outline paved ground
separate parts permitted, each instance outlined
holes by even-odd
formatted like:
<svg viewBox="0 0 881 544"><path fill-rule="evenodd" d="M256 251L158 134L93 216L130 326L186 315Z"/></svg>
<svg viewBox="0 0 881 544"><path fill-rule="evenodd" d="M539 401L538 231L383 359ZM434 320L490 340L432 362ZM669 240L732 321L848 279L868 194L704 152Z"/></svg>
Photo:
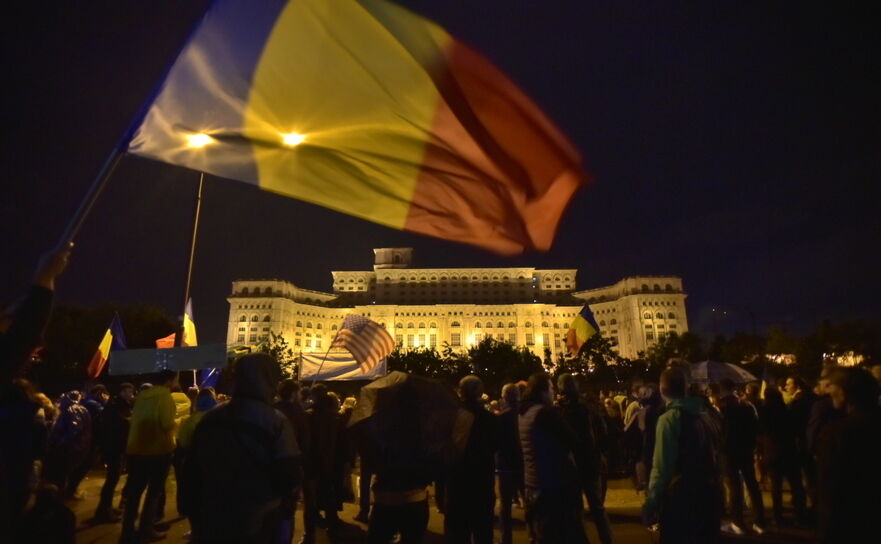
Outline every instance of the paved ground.
<svg viewBox="0 0 881 544"><path fill-rule="evenodd" d="M619 544L654 544L658 542L657 535L649 532L639 523L639 509L643 498L634 491L627 480L611 481L606 503L612 521L615 540ZM77 544L117 544L120 528L119 524L90 525L88 521L93 515L103 478L102 471L93 471L80 487L86 494L85 500L68 502L78 518ZM163 542L174 544L187 542L183 536L189 529L188 521L177 517L174 505L175 482L172 475L169 480L167 492L170 498L166 508L166 520L171 522L171 529ZM782 532L768 533L761 537L750 535L730 539L726 542L749 542L776 543L814 542L809 532L789 529ZM359 543L366 541L366 526L353 520L357 510L354 504L345 504L341 517L345 525L338 543ZM432 509L429 532L424 544L442 544L443 516ZM527 544L528 540L523 522L523 509L514 508L516 521L514 536L516 544ZM588 520L586 524L591 543L599 542L593 524ZM298 509L296 523L297 530L294 542L298 542L302 528L302 511ZM322 531L317 541L321 543L331 542ZM766 497L766 504L770 504L770 497Z"/></svg>

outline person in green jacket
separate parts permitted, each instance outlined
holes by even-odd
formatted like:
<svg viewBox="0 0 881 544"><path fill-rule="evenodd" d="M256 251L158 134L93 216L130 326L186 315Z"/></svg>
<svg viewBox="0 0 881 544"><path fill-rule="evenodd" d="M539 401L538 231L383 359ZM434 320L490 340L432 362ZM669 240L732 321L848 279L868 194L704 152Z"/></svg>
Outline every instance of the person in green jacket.
<svg viewBox="0 0 881 544"><path fill-rule="evenodd" d="M643 518L646 523L659 522L661 544L696 542L711 544L719 540L722 511L719 458L719 430L705 409L706 404L700 397L686 396L687 378L680 368L669 368L661 374L660 389L667 403L666 411L660 416L657 425L652 471L643 509Z"/></svg>
<svg viewBox="0 0 881 544"><path fill-rule="evenodd" d="M176 408L171 392L177 380L177 372L167 370L160 373L155 385L141 392L136 398L132 413L126 451L127 455L128 479L126 486L126 500L120 544L132 543L135 538L135 525L142 494L147 491L138 528L139 540L145 542L158 540L165 537L153 527L158 517L158 509L171 463L175 446L174 439Z"/></svg>

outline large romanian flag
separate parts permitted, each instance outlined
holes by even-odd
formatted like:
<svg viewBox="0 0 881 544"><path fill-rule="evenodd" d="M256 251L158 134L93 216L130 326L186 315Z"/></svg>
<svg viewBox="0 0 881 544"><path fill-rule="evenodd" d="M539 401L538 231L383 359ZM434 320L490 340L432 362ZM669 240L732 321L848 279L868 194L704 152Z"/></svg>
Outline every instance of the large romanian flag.
<svg viewBox="0 0 881 544"><path fill-rule="evenodd" d="M261 188L395 228L469 243L507 254L550 247L561 215L574 192L586 181L577 151L537 106L487 60L458 41L437 24L384 0L218 0L213 4L172 67L130 143L129 152L224 177L252 183Z"/></svg>
<svg viewBox="0 0 881 544"><path fill-rule="evenodd" d="M572 354L577 355L585 342L599 331L599 326L597 325L589 306L585 304L570 326L567 336L566 343L568 351Z"/></svg>
<svg viewBox="0 0 881 544"><path fill-rule="evenodd" d="M87 367L87 374L89 378L94 379L100 375L106 365L111 351L126 349L126 342L119 315L115 314L95 354L94 354Z"/></svg>

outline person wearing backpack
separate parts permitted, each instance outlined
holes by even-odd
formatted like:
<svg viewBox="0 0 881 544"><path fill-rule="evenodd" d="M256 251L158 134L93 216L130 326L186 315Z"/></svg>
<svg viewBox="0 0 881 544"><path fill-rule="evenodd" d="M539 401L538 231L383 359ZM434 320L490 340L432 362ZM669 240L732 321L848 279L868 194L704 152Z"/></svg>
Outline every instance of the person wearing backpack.
<svg viewBox="0 0 881 544"><path fill-rule="evenodd" d="M78 391L71 391L62 395L59 401L59 413L49 433L44 479L57 486L63 496L70 496L73 490L74 471L78 469L86 459L90 451L92 440L92 422L88 410L80 404L81 396Z"/></svg>
<svg viewBox="0 0 881 544"><path fill-rule="evenodd" d="M195 428L190 452L183 465L181 482L192 525L193 542L199 544L230 543L274 543L290 537L287 521L293 514L295 491L302 481L300 454L293 428L285 415L271 405L281 372L278 362L267 354L257 353L244 356L233 367L233 390L231 400L207 412Z"/></svg>
<svg viewBox="0 0 881 544"><path fill-rule="evenodd" d="M651 477L643 510L643 522L650 524L657 520L659 524L661 544L701 543L712 544L719 541L722 512L719 454L719 431L704 407L701 397L686 396L687 378L680 368L667 368L662 374L660 386L662 396L667 400L667 410L658 419Z"/></svg>

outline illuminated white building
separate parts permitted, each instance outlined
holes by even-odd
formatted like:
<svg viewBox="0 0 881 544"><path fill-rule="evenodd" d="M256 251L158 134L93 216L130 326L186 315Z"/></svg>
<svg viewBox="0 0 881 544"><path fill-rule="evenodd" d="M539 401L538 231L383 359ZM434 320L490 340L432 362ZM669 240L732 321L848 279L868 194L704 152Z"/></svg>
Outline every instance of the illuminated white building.
<svg viewBox="0 0 881 544"><path fill-rule="evenodd" d="M445 343L458 350L475 344L487 337L527 347L540 356L548 346L554 354L565 351L565 339L570 324L585 302L589 303L602 334L616 341L620 355L632 358L664 334L687 331L684 294L681 279L673 276L644 276L624 279L612 286L576 292L576 269L540 270L530 267L494 268L412 268L412 248L376 248L373 271L333 271L333 294L305 289L283 280L235 280L228 300L230 307L227 341L229 345L255 345L272 331L283 334L295 351L320 352L327 349L345 316L352 312L364 315L385 326L403 348L426 347L442 348Z"/></svg>

